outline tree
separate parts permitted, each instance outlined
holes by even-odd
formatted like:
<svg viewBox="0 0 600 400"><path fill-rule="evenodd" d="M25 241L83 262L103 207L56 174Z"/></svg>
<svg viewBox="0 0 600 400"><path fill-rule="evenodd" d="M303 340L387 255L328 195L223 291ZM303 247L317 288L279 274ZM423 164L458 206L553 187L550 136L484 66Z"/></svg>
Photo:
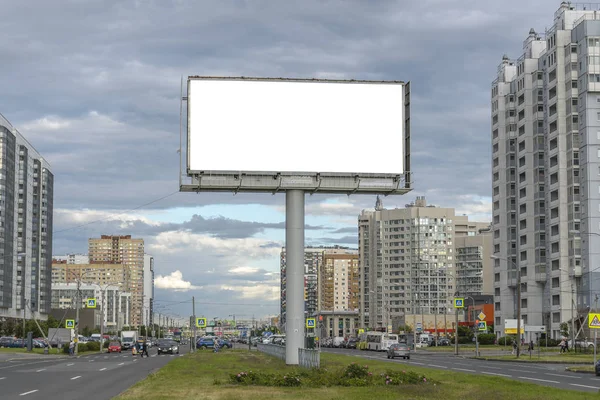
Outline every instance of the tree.
<svg viewBox="0 0 600 400"><path fill-rule="evenodd" d="M408 325L402 325L398 327L398 331L404 331L406 333L412 333L413 331L412 327Z"/></svg>
<svg viewBox="0 0 600 400"><path fill-rule="evenodd" d="M560 325L560 333L562 337L569 337L569 326L567 322L562 322Z"/></svg>

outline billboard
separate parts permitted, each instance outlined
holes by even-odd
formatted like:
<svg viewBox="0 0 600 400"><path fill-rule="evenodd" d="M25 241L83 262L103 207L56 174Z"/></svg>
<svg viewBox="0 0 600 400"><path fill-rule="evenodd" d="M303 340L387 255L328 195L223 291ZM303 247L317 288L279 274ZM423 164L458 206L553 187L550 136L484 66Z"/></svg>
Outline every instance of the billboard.
<svg viewBox="0 0 600 400"><path fill-rule="evenodd" d="M190 185L181 185L181 191L234 191L275 192L279 190L298 189L326 192L404 193L410 190L410 95L409 84L399 81L374 81L225 77L208 77L190 76L187 85L187 175L193 179Z"/></svg>

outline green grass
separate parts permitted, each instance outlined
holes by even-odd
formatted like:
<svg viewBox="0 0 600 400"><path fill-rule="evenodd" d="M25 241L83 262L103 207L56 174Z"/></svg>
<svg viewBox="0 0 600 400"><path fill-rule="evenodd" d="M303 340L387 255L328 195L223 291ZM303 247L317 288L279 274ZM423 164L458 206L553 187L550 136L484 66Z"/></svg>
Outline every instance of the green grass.
<svg viewBox="0 0 600 400"><path fill-rule="evenodd" d="M333 370L341 369L352 362L368 365L373 374L384 372L389 369L396 370L411 370L424 375L429 379L439 382L436 386L430 385L406 385L395 387L378 386L372 387L334 387L312 388L308 387L294 388L247 386L238 386L229 383L229 374L252 370L268 373L294 372L298 367L287 367L283 361L256 351L235 350L220 353L206 352L198 352L174 359L160 370L138 383L117 398L122 400L149 399L195 398L221 400L258 399L293 399L320 400L348 399L352 400L423 399L466 400L470 399L501 400L511 399L554 400L586 399L592 397L589 393L564 390L516 381L499 377L491 377L415 367L337 354L325 353L321 354L322 369Z"/></svg>
<svg viewBox="0 0 600 400"><path fill-rule="evenodd" d="M33 348L31 352L29 352L24 348L0 348L0 353L24 354L39 354L44 355L44 348ZM67 355L61 351L57 352L57 348L52 348L48 350L50 355ZM79 351L79 354L86 353L92 353L98 351Z"/></svg>

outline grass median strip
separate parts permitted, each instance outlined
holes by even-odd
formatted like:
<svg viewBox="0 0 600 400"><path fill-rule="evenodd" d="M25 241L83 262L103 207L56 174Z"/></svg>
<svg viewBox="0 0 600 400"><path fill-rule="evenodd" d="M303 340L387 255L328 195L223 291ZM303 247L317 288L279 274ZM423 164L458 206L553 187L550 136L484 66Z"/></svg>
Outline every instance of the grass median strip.
<svg viewBox="0 0 600 400"><path fill-rule="evenodd" d="M498 376L486 376L415 367L404 364L373 360L336 354L321 353L322 366L320 372L312 372L296 367L286 366L283 361L258 352L236 350L216 353L200 352L176 358L160 370L152 374L119 396L120 400L147 399L193 398L222 400L253 399L357 399L380 400L404 398L417 399L440 398L446 400L461 399L498 399L502 398L558 400L581 399L589 398L589 393L563 390L508 379ZM369 378L356 380L354 376L342 377L340 373L357 372L352 363L362 366L368 365ZM400 384L396 379L409 375L420 380L407 379ZM242 372L249 374L251 370L252 382L244 379ZM357 386L365 383L372 383L369 387Z"/></svg>

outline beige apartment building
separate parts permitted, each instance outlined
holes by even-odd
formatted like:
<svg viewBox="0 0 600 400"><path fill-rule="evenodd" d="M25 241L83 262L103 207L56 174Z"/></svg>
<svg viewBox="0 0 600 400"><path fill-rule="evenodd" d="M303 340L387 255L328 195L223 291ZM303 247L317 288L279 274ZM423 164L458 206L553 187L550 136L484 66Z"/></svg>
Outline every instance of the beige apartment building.
<svg viewBox="0 0 600 400"><path fill-rule="evenodd" d="M319 284L318 297L318 311L358 311L359 274L358 251L350 249L329 249L323 251L322 260L318 273Z"/></svg>
<svg viewBox="0 0 600 400"><path fill-rule="evenodd" d="M116 265L119 269L119 280L123 282L127 292L131 292L131 325L138 326L142 324L143 308L144 276L144 239L132 239L131 235L119 236L103 235L99 238L90 238L88 242L89 246L89 255L90 265L96 264L105 265Z"/></svg>
<svg viewBox="0 0 600 400"><path fill-rule="evenodd" d="M385 209L379 197L374 210L364 210L358 217L360 277L359 281L360 327L365 328L386 328L406 320L409 315L432 315L441 317L453 313L452 299L457 291L460 296L469 295L491 294L492 288L490 251L491 239L488 223L469 221L467 216L456 215L454 208L445 208L428 205L424 197L417 197L416 202L408 204L403 208Z"/></svg>

